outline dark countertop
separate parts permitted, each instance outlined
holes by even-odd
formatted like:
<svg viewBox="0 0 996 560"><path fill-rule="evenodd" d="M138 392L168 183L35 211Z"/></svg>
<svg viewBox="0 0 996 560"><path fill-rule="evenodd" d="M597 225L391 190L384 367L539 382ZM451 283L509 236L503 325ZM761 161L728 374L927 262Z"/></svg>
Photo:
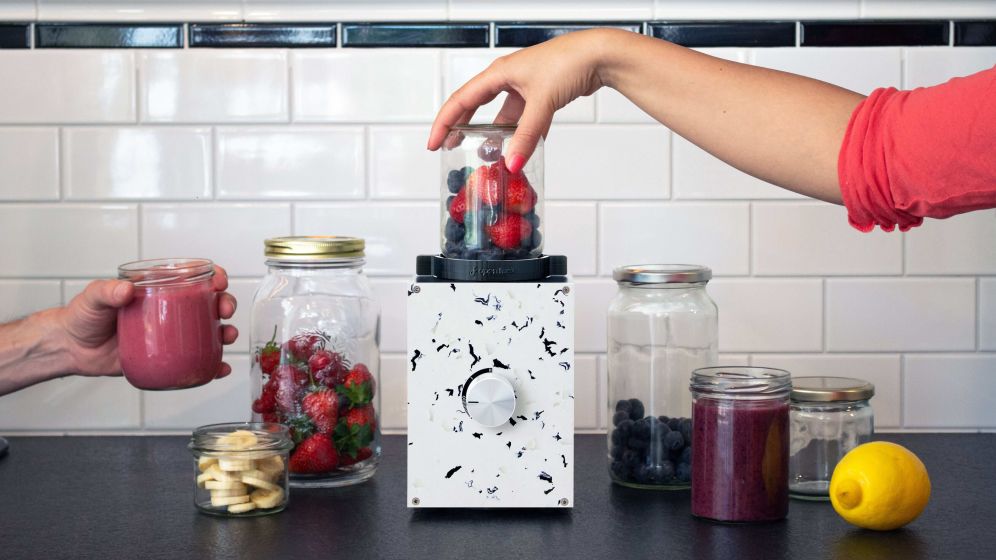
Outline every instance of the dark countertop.
<svg viewBox="0 0 996 560"><path fill-rule="evenodd" d="M404 437L385 437L383 462L373 481L345 489L293 490L289 509L276 515L243 519L216 518L196 513L192 501L193 464L183 437L10 437L10 454L0 461L0 558L319 558L342 559L365 558L622 558L830 558L879 559L996 558L996 434L904 434L879 437L906 445L923 459L931 476L934 494L924 514L904 529L884 534L854 529L837 516L828 503L792 501L787 521L760 525L721 525L691 517L687 492L636 491L609 483L602 436L577 436L575 508L568 510L410 510L406 508Z"/></svg>

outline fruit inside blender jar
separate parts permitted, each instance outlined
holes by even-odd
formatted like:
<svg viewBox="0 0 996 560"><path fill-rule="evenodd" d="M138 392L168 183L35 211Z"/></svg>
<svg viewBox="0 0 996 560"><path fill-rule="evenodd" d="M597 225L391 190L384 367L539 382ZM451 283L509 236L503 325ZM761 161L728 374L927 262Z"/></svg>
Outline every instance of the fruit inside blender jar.
<svg viewBox="0 0 996 560"><path fill-rule="evenodd" d="M446 203L448 215L444 228L444 256L458 259L485 260L522 259L538 255L542 242L540 218L535 211L539 196L523 171L511 174L506 167L504 157L499 157L496 161L476 167L466 167L449 170L446 180L449 193Z"/></svg>

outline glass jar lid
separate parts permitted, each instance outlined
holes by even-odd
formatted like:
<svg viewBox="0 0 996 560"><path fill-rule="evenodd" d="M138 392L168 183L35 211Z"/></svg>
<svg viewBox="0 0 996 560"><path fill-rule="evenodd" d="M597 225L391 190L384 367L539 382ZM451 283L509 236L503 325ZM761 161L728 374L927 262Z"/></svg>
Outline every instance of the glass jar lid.
<svg viewBox="0 0 996 560"><path fill-rule="evenodd" d="M613 272L613 279L619 283L624 283L637 285L656 284L679 284L706 283L711 279L712 273L710 268L704 266L687 264L644 264L640 265L628 265L615 268Z"/></svg>
<svg viewBox="0 0 996 560"><path fill-rule="evenodd" d="M791 380L792 385L791 400L799 402L846 402L868 400L874 395L874 384L860 379L829 376L813 376L809 377L797 377Z"/></svg>
<svg viewBox="0 0 996 560"><path fill-rule="evenodd" d="M265 257L282 261L305 262L345 259L354 259L364 257L365 241L361 238L342 236L290 236L284 237L272 238L265 240Z"/></svg>
<svg viewBox="0 0 996 560"><path fill-rule="evenodd" d="M517 124L464 124L460 125L453 125L450 130L457 131L486 132L509 132L513 131L517 128Z"/></svg>
<svg viewBox="0 0 996 560"><path fill-rule="evenodd" d="M129 262L118 266L118 275L119 279L131 281L137 286L168 286L194 283L211 278L214 273L214 264L210 259L194 258L164 258Z"/></svg>
<svg viewBox="0 0 996 560"><path fill-rule="evenodd" d="M791 385L791 377L789 372L780 369L761 367L710 367L695 369L692 374L690 387L693 392L732 396L741 395L745 397L775 397L788 395Z"/></svg>

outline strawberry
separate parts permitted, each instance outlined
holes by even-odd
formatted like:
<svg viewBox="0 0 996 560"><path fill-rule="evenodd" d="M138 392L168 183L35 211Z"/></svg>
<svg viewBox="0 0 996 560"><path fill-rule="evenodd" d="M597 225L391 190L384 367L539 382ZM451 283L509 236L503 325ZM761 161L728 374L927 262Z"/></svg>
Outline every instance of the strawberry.
<svg viewBox="0 0 996 560"><path fill-rule="evenodd" d="M259 398L254 401L252 405L252 410L255 412L260 414L273 413L276 408L276 386L268 383L264 387Z"/></svg>
<svg viewBox="0 0 996 560"><path fill-rule="evenodd" d="M279 364L280 360L280 348L276 341L277 326L275 324L273 335L270 340L264 347L259 350L257 359L260 365L262 372L270 375Z"/></svg>
<svg viewBox="0 0 996 560"><path fill-rule="evenodd" d="M372 405L368 404L364 406L352 408L348 411L345 418L346 424L350 429L355 426L362 427L369 427L372 431L376 426L376 422L375 411Z"/></svg>
<svg viewBox="0 0 996 560"><path fill-rule="evenodd" d="M339 463L339 456L332 440L327 434L319 433L313 435L299 444L291 456L289 463L289 471L296 473L324 473L335 469Z"/></svg>
<svg viewBox="0 0 996 560"><path fill-rule="evenodd" d="M308 360L308 365L312 374L316 374L321 370L330 365L332 361L332 352L321 348L313 353Z"/></svg>
<svg viewBox="0 0 996 560"><path fill-rule="evenodd" d="M497 247L508 250L518 248L524 239L528 239L532 232L532 227L528 220L517 214L502 214L493 225L486 227L487 233L490 235L492 243Z"/></svg>
<svg viewBox="0 0 996 560"><path fill-rule="evenodd" d="M467 209L467 202L466 197L467 187L464 187L456 194L448 209L450 217L457 223L464 223L464 215Z"/></svg>
<svg viewBox="0 0 996 560"><path fill-rule="evenodd" d="M359 450L368 446L373 441L376 429L376 415L372 405L368 404L350 409L345 415L341 417L334 433L336 445L341 455L358 456Z"/></svg>
<svg viewBox="0 0 996 560"><path fill-rule="evenodd" d="M298 414L294 415L288 415L282 423L288 426L291 438L295 444L299 444L310 437L316 432L315 427L309 416L305 414Z"/></svg>
<svg viewBox="0 0 996 560"><path fill-rule="evenodd" d="M262 413L262 421L265 422L275 423L279 423L279 419L278 415L274 412Z"/></svg>
<svg viewBox="0 0 996 560"><path fill-rule="evenodd" d="M504 165L504 159L489 166L485 165L478 168L470 177L467 182L467 186L471 191L472 200L479 200L483 205L494 206L501 204L504 194L504 180L507 174Z"/></svg>
<svg viewBox="0 0 996 560"><path fill-rule="evenodd" d="M369 403L374 395L375 389L375 382L367 367L361 363L355 365L345 376L341 385L337 386L337 392L342 395L346 396L353 406Z"/></svg>
<svg viewBox="0 0 996 560"><path fill-rule="evenodd" d="M355 457L349 454L344 454L340 455L340 466L349 466L364 461L372 456L372 450L368 447L357 449Z"/></svg>
<svg viewBox="0 0 996 560"><path fill-rule="evenodd" d="M338 395L333 391L326 389L321 389L305 396L301 403L301 407L305 414L310 417L318 432L329 434L335 429L338 419Z"/></svg>
<svg viewBox="0 0 996 560"><path fill-rule="evenodd" d="M322 349L315 352L309 360L309 368L313 376L316 383L326 386L330 388L334 388L341 384L349 369L347 364L340 354L332 351Z"/></svg>
<svg viewBox="0 0 996 560"><path fill-rule="evenodd" d="M309 382L308 374L292 364L286 364L277 367L273 375L276 387L275 396L276 405L280 412L286 415L296 411L296 406L305 388Z"/></svg>
<svg viewBox="0 0 996 560"><path fill-rule="evenodd" d="M297 361L308 361L316 348L321 343L322 338L315 334L301 334L293 336L287 343L287 349Z"/></svg>
<svg viewBox="0 0 996 560"><path fill-rule="evenodd" d="M509 175L506 185L504 209L509 212L514 212L520 214L525 214L533 210L538 198L537 194L523 174L519 173Z"/></svg>

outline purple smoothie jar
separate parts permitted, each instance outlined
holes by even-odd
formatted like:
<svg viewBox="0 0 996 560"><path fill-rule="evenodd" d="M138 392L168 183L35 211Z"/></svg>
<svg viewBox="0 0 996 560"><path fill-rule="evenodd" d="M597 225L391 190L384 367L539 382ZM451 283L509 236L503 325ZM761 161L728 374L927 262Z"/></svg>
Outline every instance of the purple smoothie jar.
<svg viewBox="0 0 996 560"><path fill-rule="evenodd" d="M779 520L786 516L788 508L789 408L791 386L790 375L787 371L760 367L713 367L694 370L691 380L693 429L692 466L692 514L699 517L726 522L754 522Z"/></svg>

